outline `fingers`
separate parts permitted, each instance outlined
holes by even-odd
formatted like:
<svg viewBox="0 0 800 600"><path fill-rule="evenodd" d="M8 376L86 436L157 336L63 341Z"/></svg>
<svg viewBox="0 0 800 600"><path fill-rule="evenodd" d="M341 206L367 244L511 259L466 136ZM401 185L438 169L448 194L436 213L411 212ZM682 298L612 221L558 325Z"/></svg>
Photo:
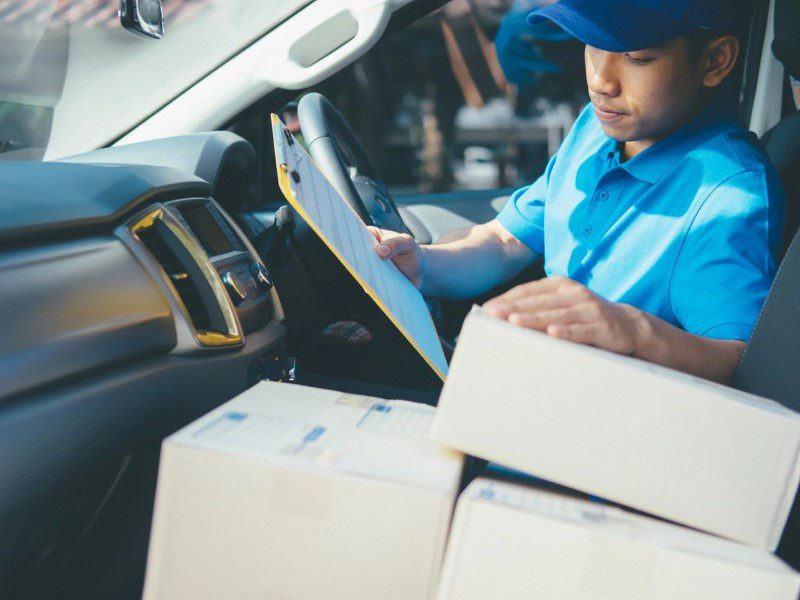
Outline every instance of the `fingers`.
<svg viewBox="0 0 800 600"><path fill-rule="evenodd" d="M372 226L367 226L368 231L373 235L377 242L382 242L383 238L383 231L380 229L376 227Z"/></svg>
<svg viewBox="0 0 800 600"><path fill-rule="evenodd" d="M594 346L622 354L631 354L635 352L640 339L639 312L629 306L610 302L597 295L581 284L563 277L558 277L522 285L484 304L484 310L490 315L506 320L513 325L545 332L550 336L578 343Z"/></svg>
<svg viewBox="0 0 800 600"><path fill-rule="evenodd" d="M601 325L595 324L576 323L569 325L552 325L547 327L546 333L553 337L577 343L590 345L601 346L600 340L603 329Z"/></svg>
<svg viewBox="0 0 800 600"><path fill-rule="evenodd" d="M546 278L517 286L483 305L490 313L500 318L507 318L508 314L517 310L532 310L542 308L547 308L585 301L593 298L593 294L584 286L568 278L558 276ZM561 302L555 298L559 296L569 298L570 302ZM551 294L553 298L543 299ZM541 306L537 306L538 302L542 302ZM522 301L526 304L517 304Z"/></svg>
<svg viewBox="0 0 800 600"><path fill-rule="evenodd" d="M507 319L512 313L533 313L573 306L585 302L585 292L579 288L577 289L552 293L543 293L539 295L531 295L520 297L516 299L506 299L502 296L491 300L483 305L484 309L492 316Z"/></svg>
<svg viewBox="0 0 800 600"><path fill-rule="evenodd" d="M397 256L411 254L418 249L418 245L415 239L407 234L392 234L392 232L381 231L382 239L378 240L380 242L376 247L376 251L381 258L386 259L390 259Z"/></svg>
<svg viewBox="0 0 800 600"><path fill-rule="evenodd" d="M567 278L561 277L547 277L542 279L516 286L495 299L506 302L513 301L535 295L553 293L557 291L568 290L571 288L580 289L586 289L579 284Z"/></svg>
<svg viewBox="0 0 800 600"><path fill-rule="evenodd" d="M549 333L569 339L576 338L576 341L586 337L589 341L583 343L594 343L602 328L597 326L604 322L602 303L588 288L569 279L561 277L553 277L518 286L506 293L484 304L484 310L491 315L506 320L514 325Z"/></svg>
<svg viewBox="0 0 800 600"><path fill-rule="evenodd" d="M557 325L583 324L592 323L598 320L599 312L596 304L583 304L533 312L511 312L506 319L511 323L520 326L544 331L549 330L549 327Z"/></svg>

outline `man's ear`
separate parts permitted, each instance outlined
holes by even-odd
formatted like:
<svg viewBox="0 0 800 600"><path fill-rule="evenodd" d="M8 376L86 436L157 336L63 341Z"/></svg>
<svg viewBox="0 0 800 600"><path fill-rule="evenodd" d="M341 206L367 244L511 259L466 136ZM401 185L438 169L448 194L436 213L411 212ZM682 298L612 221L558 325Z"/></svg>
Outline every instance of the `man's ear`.
<svg viewBox="0 0 800 600"><path fill-rule="evenodd" d="M725 78L729 75L736 65L740 50L740 44L738 38L732 35L724 35L709 42L704 53L704 63L703 85L709 88L714 88L720 85Z"/></svg>

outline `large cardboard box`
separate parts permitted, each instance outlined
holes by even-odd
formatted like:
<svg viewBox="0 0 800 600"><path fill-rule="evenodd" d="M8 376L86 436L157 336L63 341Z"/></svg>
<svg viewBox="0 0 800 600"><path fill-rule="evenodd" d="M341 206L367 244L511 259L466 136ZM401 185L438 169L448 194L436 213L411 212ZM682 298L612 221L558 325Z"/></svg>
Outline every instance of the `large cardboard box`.
<svg viewBox="0 0 800 600"><path fill-rule="evenodd" d="M165 440L163 444L144 596L148 599L349 599L402 599L430 597L434 593L464 457L435 443L428 437L434 409L425 405L381 400L286 384L261 383Z"/></svg>
<svg viewBox="0 0 800 600"><path fill-rule="evenodd" d="M552 338L544 334L519 328L475 310L465 320L431 433L441 443L479 457L658 516L762 548L775 549L787 518L800 477L800 416L779 404L637 360Z"/></svg>
<svg viewBox="0 0 800 600"><path fill-rule="evenodd" d="M438 596L439 600L484 600L488 598L568 600L796 600L800 587L800 576L777 558L765 551L616 508L516 484L479 479L471 483L459 500L447 550Z"/></svg>

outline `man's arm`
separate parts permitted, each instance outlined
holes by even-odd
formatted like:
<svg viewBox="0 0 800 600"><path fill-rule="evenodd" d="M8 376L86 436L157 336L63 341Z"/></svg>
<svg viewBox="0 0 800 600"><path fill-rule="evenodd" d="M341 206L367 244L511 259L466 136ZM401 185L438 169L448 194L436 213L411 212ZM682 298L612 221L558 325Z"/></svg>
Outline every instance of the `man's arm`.
<svg viewBox="0 0 800 600"><path fill-rule="evenodd" d="M596 295L583 285L564 277L554 277L521 285L486 303L483 308L490 314L516 325L542 331L555 337L637 357L658 364L722 383L730 381L745 346L744 342L737 340L719 340L701 337L685 332L654 316L632 306L610 302Z"/></svg>
<svg viewBox="0 0 800 600"><path fill-rule="evenodd" d="M556 154L550 160L544 173L532 184L514 191L505 207L493 221L459 230L445 235L433 245L419 246L411 236L369 227L379 243L376 249L381 258L390 259L415 286L427 295L450 299L466 299L478 296L511 279L534 261L543 248L543 229L544 207L549 177L556 160Z"/></svg>
<svg viewBox="0 0 800 600"><path fill-rule="evenodd" d="M436 297L452 299L464 299L476 297L511 279L535 260L537 254L518 240L496 221L492 221L455 232L436 244L421 246L409 235L369 228L380 244L375 248L382 259L391 259L396 265L424 294Z"/></svg>
<svg viewBox="0 0 800 600"><path fill-rule="evenodd" d="M645 360L722 383L727 383L731 380L746 346L745 342L738 340L719 340L690 334L650 314L639 311L641 319L646 320L645 334L640 336L637 349L633 355Z"/></svg>

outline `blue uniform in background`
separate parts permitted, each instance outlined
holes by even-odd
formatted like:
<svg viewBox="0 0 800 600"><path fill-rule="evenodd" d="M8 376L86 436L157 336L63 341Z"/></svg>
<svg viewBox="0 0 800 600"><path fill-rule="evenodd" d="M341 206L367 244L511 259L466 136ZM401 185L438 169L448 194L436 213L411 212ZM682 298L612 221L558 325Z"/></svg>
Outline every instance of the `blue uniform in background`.
<svg viewBox="0 0 800 600"><path fill-rule="evenodd" d="M507 79L521 87L536 85L541 76L547 74L559 74L563 72L562 67L547 58L542 48L538 47L537 42L550 42L561 43L573 40L572 36L553 23L547 22L531 26L527 21L528 14L533 10L549 3L540 0L515 0L508 12L503 18L494 40L499 63Z"/></svg>
<svg viewBox="0 0 800 600"><path fill-rule="evenodd" d="M778 176L761 150L754 135L740 128L718 104L712 104L691 123L626 162L621 162L620 143L606 136L590 104L581 114L543 175L533 184L516 191L497 219L511 234L544 257L547 276L563 275L578 281L609 301L631 304L689 332L710 338L748 340L777 268L775 256L782 236L783 198Z"/></svg>

